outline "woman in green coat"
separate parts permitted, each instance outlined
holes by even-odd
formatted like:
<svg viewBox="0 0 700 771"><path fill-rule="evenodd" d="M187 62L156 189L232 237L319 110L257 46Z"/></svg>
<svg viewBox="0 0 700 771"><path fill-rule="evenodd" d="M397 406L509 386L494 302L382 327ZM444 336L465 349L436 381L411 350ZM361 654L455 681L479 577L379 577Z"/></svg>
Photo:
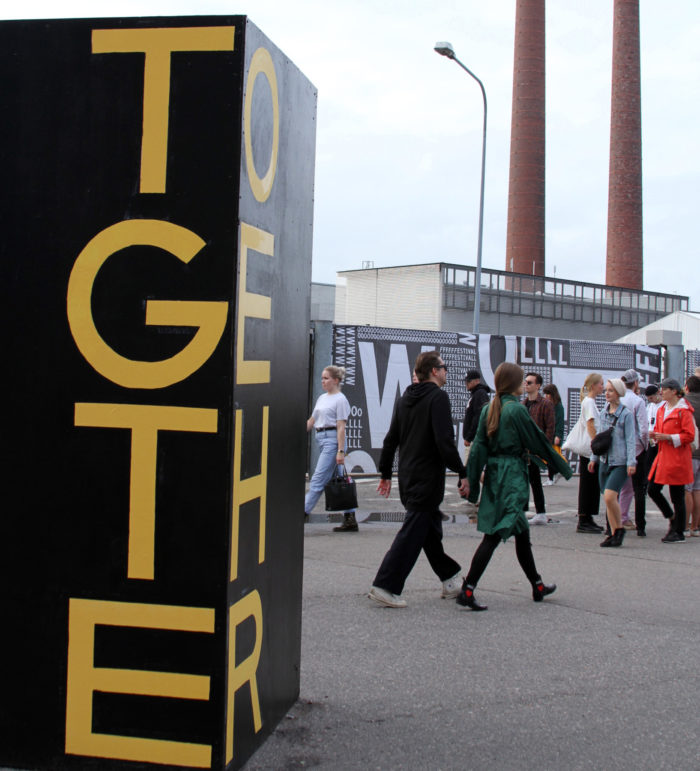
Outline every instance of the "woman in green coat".
<svg viewBox="0 0 700 771"><path fill-rule="evenodd" d="M488 609L475 601L474 590L498 544L514 535L517 558L533 588L533 600L538 602L556 589L555 584L545 585L534 563L525 509L529 494L527 462L536 462L543 467L540 458L552 466L568 480L572 475L569 464L554 450L518 399L523 389L523 370L515 363L503 362L496 370L494 380L496 395L490 404L482 410L476 436L471 448L467 469L469 488L468 501L476 502L479 497L479 478L485 466L484 483L478 513L477 529L485 535L474 556L456 603L476 611Z"/></svg>

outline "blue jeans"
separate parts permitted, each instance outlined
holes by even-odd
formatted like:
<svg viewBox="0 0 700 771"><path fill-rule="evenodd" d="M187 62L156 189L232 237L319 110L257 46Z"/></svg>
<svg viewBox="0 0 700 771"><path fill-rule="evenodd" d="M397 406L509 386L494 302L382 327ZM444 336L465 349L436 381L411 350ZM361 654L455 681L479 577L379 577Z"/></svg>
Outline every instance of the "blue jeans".
<svg viewBox="0 0 700 771"><path fill-rule="evenodd" d="M336 467L336 456L338 449L337 430L316 432L316 440L321 451L316 468L309 484L309 490L306 496L304 508L305 513L311 513L323 492L325 486L331 478ZM347 513L356 511L352 509Z"/></svg>

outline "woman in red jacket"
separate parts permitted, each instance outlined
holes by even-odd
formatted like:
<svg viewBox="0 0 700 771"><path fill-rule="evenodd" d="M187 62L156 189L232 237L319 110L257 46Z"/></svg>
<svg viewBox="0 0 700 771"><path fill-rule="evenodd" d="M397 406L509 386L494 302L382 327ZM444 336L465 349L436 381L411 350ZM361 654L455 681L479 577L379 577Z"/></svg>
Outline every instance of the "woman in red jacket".
<svg viewBox="0 0 700 771"><path fill-rule="evenodd" d="M686 517L684 486L693 480L691 443L695 436L694 410L683 397L683 392L678 381L672 378L667 378L661 382L661 395L664 402L657 411L655 429L648 435L658 444L658 452L649 474L649 495L666 518L670 520L669 532L661 540L666 543L677 543L685 540L684 532ZM673 512L662 492L663 485L668 485L673 506Z"/></svg>

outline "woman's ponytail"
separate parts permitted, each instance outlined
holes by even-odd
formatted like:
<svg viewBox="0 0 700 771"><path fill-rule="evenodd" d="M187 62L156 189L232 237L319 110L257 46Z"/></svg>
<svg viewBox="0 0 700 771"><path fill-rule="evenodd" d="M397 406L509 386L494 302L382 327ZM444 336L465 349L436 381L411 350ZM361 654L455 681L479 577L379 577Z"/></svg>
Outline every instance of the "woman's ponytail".
<svg viewBox="0 0 700 771"><path fill-rule="evenodd" d="M510 362L503 362L497 368L494 375L494 383L496 391L496 395L491 402L487 415L487 421L486 428L487 436L490 438L497 432L500 422L502 410L502 405L501 396L509 394L517 394L523 382L524 373L521 367L514 363Z"/></svg>

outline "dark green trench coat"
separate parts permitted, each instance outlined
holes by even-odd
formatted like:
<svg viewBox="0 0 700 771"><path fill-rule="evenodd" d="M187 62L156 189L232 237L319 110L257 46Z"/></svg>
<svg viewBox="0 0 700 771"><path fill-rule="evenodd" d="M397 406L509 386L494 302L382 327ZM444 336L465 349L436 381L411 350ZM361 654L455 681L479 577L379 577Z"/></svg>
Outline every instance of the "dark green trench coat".
<svg viewBox="0 0 700 771"><path fill-rule="evenodd" d="M501 396L502 409L499 427L495 435L489 439L486 433L486 420L489 404L482 410L475 439L471 446L467 468L467 475L470 487L469 501L476 503L479 497L481 471L485 468L483 490L479 506L477 527L479 531L488 534L497 534L504 540L529 528L525 512L529 496L529 483L527 471L528 460L544 467L543 461L568 479L572 476L571 468L564 458L554 451L544 434L530 417L526 408L512 395Z"/></svg>

